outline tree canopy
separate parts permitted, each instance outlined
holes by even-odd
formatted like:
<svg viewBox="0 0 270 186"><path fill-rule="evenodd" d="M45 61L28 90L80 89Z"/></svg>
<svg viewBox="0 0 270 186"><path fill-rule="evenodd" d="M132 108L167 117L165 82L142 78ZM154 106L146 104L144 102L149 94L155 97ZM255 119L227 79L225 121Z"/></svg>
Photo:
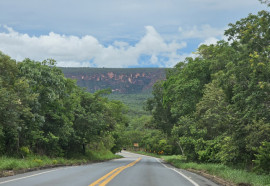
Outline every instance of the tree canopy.
<svg viewBox="0 0 270 186"><path fill-rule="evenodd" d="M124 107L120 102L110 101L106 98L100 97L104 92L98 92L94 94L89 93L77 86L75 81L65 78L61 70L55 66L55 61L50 59L39 62L28 59L26 59L21 62L17 62L1 52L0 55L0 154L20 156L25 149L29 152L43 155L54 156L63 156L67 157L71 154L80 152L83 154L87 148L96 143L101 143L109 150L113 148L118 142L113 138L113 133L117 132L116 126L125 126L127 121L124 115ZM110 139L110 143L103 143L105 139ZM113 151L118 151L122 147L119 147Z"/></svg>
<svg viewBox="0 0 270 186"><path fill-rule="evenodd" d="M175 142L174 151L180 153L185 154L189 160L204 162L215 162L229 164L244 164L248 167L255 163L256 170L269 172L266 165L261 162L270 162L269 156L265 156L266 153L270 154L269 147L270 138L269 134L270 120L270 44L270 12L262 10L256 15L251 14L233 24L229 24L229 28L225 31L225 35L228 37L228 41L222 40L212 45L202 45L196 50L197 57L193 58L186 58L186 60L178 63L175 67L167 72L167 77L165 81L158 82L153 90L154 98L148 100L148 104L146 108L152 112L152 127L160 129L171 137Z"/></svg>

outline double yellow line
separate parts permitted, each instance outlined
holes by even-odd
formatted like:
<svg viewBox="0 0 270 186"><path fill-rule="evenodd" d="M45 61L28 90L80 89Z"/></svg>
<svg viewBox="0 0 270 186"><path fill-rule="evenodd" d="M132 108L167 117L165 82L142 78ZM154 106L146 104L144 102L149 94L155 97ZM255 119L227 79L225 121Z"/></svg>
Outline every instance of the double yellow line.
<svg viewBox="0 0 270 186"><path fill-rule="evenodd" d="M125 166L122 166L115 169L110 172L102 177L91 184L88 186L96 186L96 185L100 186L104 186L108 183L114 178L121 172L125 169L134 165L142 159L140 158L137 159L137 160Z"/></svg>

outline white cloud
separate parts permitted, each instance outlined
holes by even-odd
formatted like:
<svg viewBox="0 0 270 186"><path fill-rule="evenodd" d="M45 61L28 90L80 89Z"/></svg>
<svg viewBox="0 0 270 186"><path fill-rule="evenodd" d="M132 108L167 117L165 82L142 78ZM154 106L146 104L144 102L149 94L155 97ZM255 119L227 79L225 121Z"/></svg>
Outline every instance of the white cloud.
<svg viewBox="0 0 270 186"><path fill-rule="evenodd" d="M227 38L228 37L224 36L224 30L226 30L226 28L224 28L220 29L212 27L209 25L203 25L199 27L197 26L193 26L193 27L188 29L184 29L181 27L177 28L180 33L180 38L184 40L187 39L194 39L201 40L201 41L198 46L205 44L206 45L216 44L218 41L223 40L227 40ZM210 0L208 1L213 1L211 0Z"/></svg>
<svg viewBox="0 0 270 186"><path fill-rule="evenodd" d="M121 41L116 41L112 44L116 47L123 48L127 48L129 45L129 43Z"/></svg>
<svg viewBox="0 0 270 186"><path fill-rule="evenodd" d="M153 64L159 66L170 66L176 64L181 57L177 52L182 48L186 47L186 43L172 41L168 43L161 36L152 26L145 26L146 33L135 45L131 45L128 43L120 41L115 41L113 44L106 47L99 42L95 37L88 35L82 37L61 35L53 32L51 32L47 35L35 36L31 36L14 31L12 28L5 26L6 32L0 33L0 50L14 58L20 61L27 57L36 60L41 61L48 58L52 58L58 61L58 66L86 66L109 67L126 67L139 65L139 59L141 55L146 55L150 56L150 60L143 63L148 65ZM158 56L169 59L166 61L161 61Z"/></svg>
<svg viewBox="0 0 270 186"><path fill-rule="evenodd" d="M224 33L225 28L220 29L214 28L209 25L205 24L207 25L202 25L202 26L198 28L197 26L193 26L193 27L188 29L184 29L181 27L179 27L180 37L183 39L205 39L213 37L222 37Z"/></svg>
<svg viewBox="0 0 270 186"><path fill-rule="evenodd" d="M218 41L223 40L229 42L229 43L233 42L228 40L228 36L223 36L221 37L217 37L219 38L214 37L210 37L206 39L198 45L199 48L199 46L204 44L205 45L217 44Z"/></svg>
<svg viewBox="0 0 270 186"><path fill-rule="evenodd" d="M210 37L208 38L203 42L199 44L199 46L205 44L203 45L208 45L215 44L220 40L214 37Z"/></svg>

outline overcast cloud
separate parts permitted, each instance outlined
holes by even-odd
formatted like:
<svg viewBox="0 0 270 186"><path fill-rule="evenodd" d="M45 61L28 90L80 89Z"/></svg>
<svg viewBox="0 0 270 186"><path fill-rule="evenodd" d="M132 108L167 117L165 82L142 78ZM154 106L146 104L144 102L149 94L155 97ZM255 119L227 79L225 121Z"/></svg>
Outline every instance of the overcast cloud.
<svg viewBox="0 0 270 186"><path fill-rule="evenodd" d="M59 66L84 66L107 67L170 67L192 54L200 44L212 44L224 38L223 34L228 24L246 16L250 13L254 13L266 7L262 5L256 0L229 0L225 1L217 0L107 0L78 0L74 1L70 0L9 0L0 2L0 50L15 59L20 61L27 57L39 61L49 58L57 60Z"/></svg>

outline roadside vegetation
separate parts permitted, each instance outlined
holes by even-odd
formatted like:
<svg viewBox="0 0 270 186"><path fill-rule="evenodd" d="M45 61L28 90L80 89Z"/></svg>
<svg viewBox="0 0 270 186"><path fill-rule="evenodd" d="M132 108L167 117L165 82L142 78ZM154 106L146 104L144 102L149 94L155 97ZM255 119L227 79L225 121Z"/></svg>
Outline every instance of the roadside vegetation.
<svg viewBox="0 0 270 186"><path fill-rule="evenodd" d="M121 158L121 156L113 154L112 152L108 150L96 151L90 151L90 150L84 155L77 156L74 158L67 158L59 157L51 158L47 156L33 155L28 155L30 156L24 158L23 160L22 158L10 157L4 156L0 157L0 171L17 170L25 170L33 168L38 168L49 167L60 166L79 165L98 161L111 160L109 159Z"/></svg>
<svg viewBox="0 0 270 186"><path fill-rule="evenodd" d="M269 185L270 181L270 176L265 174L261 175L259 175L253 172L249 172L243 169L235 167L228 166L223 164L209 163L201 163L191 162L187 161L186 157L181 155L160 155L147 152L143 151L133 151L133 152L144 155L151 156L163 159L164 160L174 166L178 168L179 168L195 172L196 173L204 173L212 175L217 177L234 184L236 185L241 184L249 184L255 186Z"/></svg>
<svg viewBox="0 0 270 186"><path fill-rule="evenodd" d="M121 147L121 133L126 126L128 121L125 115L125 106L119 101L111 101L102 96L111 92L109 90L102 90L92 94L77 86L75 81L70 79L66 79L60 69L55 66L55 61L50 59L40 62L27 59L20 62L12 59L8 56L0 52L0 170L7 169L15 169L56 164L71 164L74 162L87 162L115 158L114 153L120 151Z"/></svg>
<svg viewBox="0 0 270 186"><path fill-rule="evenodd" d="M207 173L218 177L230 182L237 184L248 184L246 183L256 186L269 185L270 181L270 176L268 175L259 175L253 172L249 172L243 169L239 168L234 168L223 164L205 163L186 162L185 158L181 156L163 156L160 158L162 158L167 162L175 166L175 167L184 169L189 170L195 170L202 171Z"/></svg>
<svg viewBox="0 0 270 186"><path fill-rule="evenodd" d="M148 99L145 107L151 115L133 119L125 132L129 142L126 146L131 149L137 149L159 155L179 155L186 157L184 161L168 156L166 160L179 167L203 170L236 183L242 182L257 185L270 185L270 62L270 11L262 10L255 15L251 14L233 24L229 24L229 28L225 31L228 41L222 40L212 45L202 45L197 49L195 58L187 58L183 61L178 63L174 68L167 70L166 80L157 82L153 88L153 97Z"/></svg>

